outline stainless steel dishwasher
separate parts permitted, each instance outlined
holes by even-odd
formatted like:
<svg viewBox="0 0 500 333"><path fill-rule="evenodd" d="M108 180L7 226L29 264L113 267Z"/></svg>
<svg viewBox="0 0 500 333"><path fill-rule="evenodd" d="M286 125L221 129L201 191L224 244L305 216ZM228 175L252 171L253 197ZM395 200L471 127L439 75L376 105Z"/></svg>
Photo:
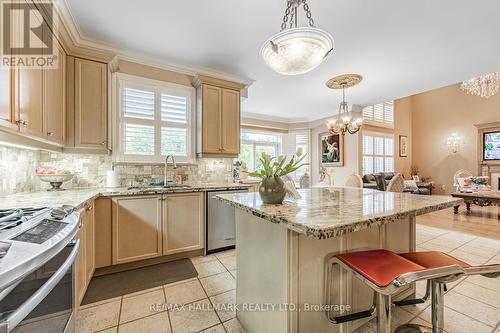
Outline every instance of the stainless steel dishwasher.
<svg viewBox="0 0 500 333"><path fill-rule="evenodd" d="M239 189L241 190L211 191L207 192L207 202L206 207L207 207L206 250L206 254L212 253L234 248L235 246L235 208L232 207L216 199L215 196L220 194L243 193L247 193L249 189Z"/></svg>

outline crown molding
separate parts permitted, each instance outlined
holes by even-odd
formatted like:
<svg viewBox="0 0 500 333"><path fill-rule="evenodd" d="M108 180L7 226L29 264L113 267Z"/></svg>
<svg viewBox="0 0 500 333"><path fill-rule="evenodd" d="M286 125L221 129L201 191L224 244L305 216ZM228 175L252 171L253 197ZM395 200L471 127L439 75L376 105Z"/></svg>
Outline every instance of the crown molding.
<svg viewBox="0 0 500 333"><path fill-rule="evenodd" d="M255 80L215 70L216 69L191 67L168 61L163 58L157 57L149 57L139 53L124 49L118 47L104 42L83 36L82 30L77 21L67 0L54 0L55 6L61 20L68 32L68 36L74 46L72 51L76 53L81 52L86 56L90 53L95 52L100 58L105 57L107 62L123 60L161 69L172 71L193 76L200 75L206 75L225 80L236 82L241 84L248 88Z"/></svg>

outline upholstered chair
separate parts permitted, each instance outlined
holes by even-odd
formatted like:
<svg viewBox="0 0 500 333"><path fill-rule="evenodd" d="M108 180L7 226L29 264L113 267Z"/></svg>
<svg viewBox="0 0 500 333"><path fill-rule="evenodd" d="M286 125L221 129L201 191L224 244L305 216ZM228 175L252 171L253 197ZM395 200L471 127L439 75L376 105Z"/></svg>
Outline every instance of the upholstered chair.
<svg viewBox="0 0 500 333"><path fill-rule="evenodd" d="M399 173L397 173L391 180L388 185L387 187L387 191L390 192L403 192L404 188L404 180L401 174Z"/></svg>
<svg viewBox="0 0 500 333"><path fill-rule="evenodd" d="M363 181L361 177L357 174L351 174L347 179L344 185L347 187L353 187L362 188L363 186Z"/></svg>

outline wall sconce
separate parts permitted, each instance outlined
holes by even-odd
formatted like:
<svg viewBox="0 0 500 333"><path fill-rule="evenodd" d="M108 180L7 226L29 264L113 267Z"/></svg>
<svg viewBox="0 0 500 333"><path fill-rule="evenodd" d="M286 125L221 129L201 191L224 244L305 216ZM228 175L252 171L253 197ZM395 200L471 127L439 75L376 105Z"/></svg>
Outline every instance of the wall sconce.
<svg viewBox="0 0 500 333"><path fill-rule="evenodd" d="M450 152L454 154L457 153L460 149L462 144L464 144L463 140L458 136L456 134L452 134L451 136L447 138L447 140L446 144Z"/></svg>

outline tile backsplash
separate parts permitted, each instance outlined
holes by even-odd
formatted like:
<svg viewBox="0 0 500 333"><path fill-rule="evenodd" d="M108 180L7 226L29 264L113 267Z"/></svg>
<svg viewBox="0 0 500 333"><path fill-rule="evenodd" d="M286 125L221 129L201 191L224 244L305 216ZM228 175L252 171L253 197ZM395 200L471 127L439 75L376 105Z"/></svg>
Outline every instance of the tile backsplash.
<svg viewBox="0 0 500 333"><path fill-rule="evenodd" d="M113 164L111 156L87 154L69 154L0 146L0 195L49 189L50 185L39 180L35 173L36 167L48 167L60 170L69 170L75 174L74 180L63 184L62 188L96 187L105 185L106 172L113 167L120 173L121 186L140 185L155 179L164 180L164 164L129 164L123 163ZM198 159L196 165L179 165L175 170L169 165L166 177L170 180L180 180L184 183L211 182L224 182L231 180L233 159L229 158L207 159Z"/></svg>

